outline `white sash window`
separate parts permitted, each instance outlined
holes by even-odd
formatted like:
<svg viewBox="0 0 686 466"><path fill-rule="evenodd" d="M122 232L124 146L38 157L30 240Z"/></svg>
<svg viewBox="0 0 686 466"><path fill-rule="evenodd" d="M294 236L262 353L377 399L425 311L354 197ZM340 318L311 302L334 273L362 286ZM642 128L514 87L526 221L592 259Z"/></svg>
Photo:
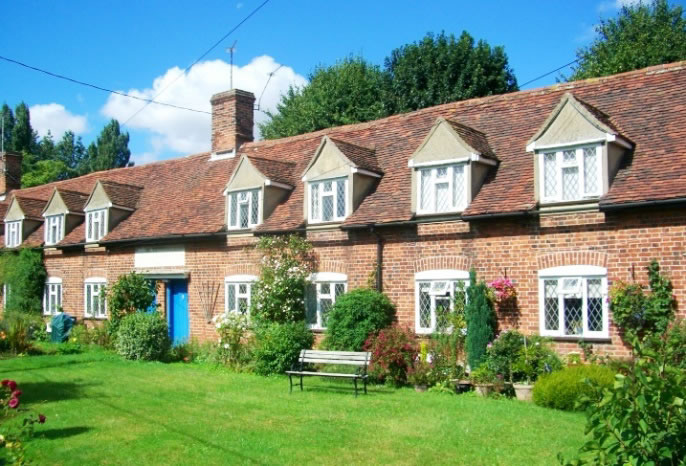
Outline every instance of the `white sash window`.
<svg viewBox="0 0 686 466"><path fill-rule="evenodd" d="M53 215L45 217L45 224L44 229L45 233L44 238L46 245L55 245L63 239L64 235L64 215Z"/></svg>
<svg viewBox="0 0 686 466"><path fill-rule="evenodd" d="M92 278L86 280L85 284L84 295L85 317L104 319L107 318L106 301L104 293L106 282L104 278Z"/></svg>
<svg viewBox="0 0 686 466"><path fill-rule="evenodd" d="M95 242L100 240L106 235L107 229L107 209L100 209L88 212L87 211L86 218L87 229L86 238L86 242Z"/></svg>
<svg viewBox="0 0 686 466"><path fill-rule="evenodd" d="M22 221L13 221L5 223L5 243L6 247L10 248L17 247L21 244L22 236Z"/></svg>
<svg viewBox="0 0 686 466"><path fill-rule="evenodd" d="M55 315L60 311L62 304L62 280L59 278L54 278L52 277L47 280L44 288L43 307L43 313L46 315Z"/></svg>

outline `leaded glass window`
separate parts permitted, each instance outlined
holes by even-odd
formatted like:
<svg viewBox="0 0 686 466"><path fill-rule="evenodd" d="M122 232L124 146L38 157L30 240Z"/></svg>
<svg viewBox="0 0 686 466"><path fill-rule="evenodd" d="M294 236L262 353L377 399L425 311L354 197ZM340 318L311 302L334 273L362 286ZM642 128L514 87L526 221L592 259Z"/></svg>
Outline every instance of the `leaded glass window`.
<svg viewBox="0 0 686 466"><path fill-rule="evenodd" d="M53 215L45 217L44 238L46 245L54 245L63 239L63 223L64 215L60 214L61 215Z"/></svg>
<svg viewBox="0 0 686 466"><path fill-rule="evenodd" d="M22 238L22 221L12 221L5 223L5 244L7 248L17 247L21 244Z"/></svg>
<svg viewBox="0 0 686 466"><path fill-rule="evenodd" d="M347 291L347 282L321 281L315 281L308 286L306 290L306 320L309 327L315 329L325 329L329 312L338 297Z"/></svg>
<svg viewBox="0 0 686 466"><path fill-rule="evenodd" d="M448 314L454 310L454 304L458 293L463 293L468 280L444 279L436 279L434 280L420 280L416 282L416 329L417 333L431 333L443 330L447 330Z"/></svg>
<svg viewBox="0 0 686 466"><path fill-rule="evenodd" d="M601 146L587 146L574 149L568 149L557 151L547 152L540 155L542 164L540 187L542 202L557 202L581 200L600 196L603 184L600 154L601 154Z"/></svg>
<svg viewBox="0 0 686 466"><path fill-rule="evenodd" d="M85 283L84 295L85 317L96 318L107 318L106 307L106 301L104 295L105 285L105 281L90 281Z"/></svg>
<svg viewBox="0 0 686 466"><path fill-rule="evenodd" d="M62 305L62 283L60 279L50 278L46 283L44 288L43 307L43 313L46 315L54 315L61 311L60 310Z"/></svg>
<svg viewBox="0 0 686 466"><path fill-rule="evenodd" d="M260 202L260 189L238 191L229 193L228 198L229 205L228 208L228 229L246 229L251 228L259 224Z"/></svg>
<svg viewBox="0 0 686 466"><path fill-rule="evenodd" d="M309 184L310 205L309 214L309 222L314 223L340 221L344 220L347 214L347 184L348 182L346 178L339 178L327 180L311 182Z"/></svg>
<svg viewBox="0 0 686 466"><path fill-rule="evenodd" d="M245 315L249 315L252 298L253 288L253 284L257 277L251 276L232 276L225 279L225 312L239 313Z"/></svg>
<svg viewBox="0 0 686 466"><path fill-rule="evenodd" d="M107 209L100 209L88 212L87 211L86 217L87 231L86 240L89 242L93 242L98 241L104 237L107 231Z"/></svg>
<svg viewBox="0 0 686 466"><path fill-rule="evenodd" d="M467 202L467 189L465 175L465 164L455 164L457 165L438 166L419 169L419 185L417 190L419 198L417 203L419 212L424 214L448 212L458 212L466 208Z"/></svg>

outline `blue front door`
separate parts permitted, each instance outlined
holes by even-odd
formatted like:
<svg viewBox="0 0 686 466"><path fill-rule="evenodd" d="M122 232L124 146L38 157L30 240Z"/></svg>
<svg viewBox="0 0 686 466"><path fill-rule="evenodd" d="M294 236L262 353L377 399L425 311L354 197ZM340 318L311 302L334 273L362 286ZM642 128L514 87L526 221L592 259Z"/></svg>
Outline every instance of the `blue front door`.
<svg viewBox="0 0 686 466"><path fill-rule="evenodd" d="M167 294L168 310L167 315L170 337L174 345L180 344L188 341L189 335L188 287L186 280L170 280L167 289Z"/></svg>

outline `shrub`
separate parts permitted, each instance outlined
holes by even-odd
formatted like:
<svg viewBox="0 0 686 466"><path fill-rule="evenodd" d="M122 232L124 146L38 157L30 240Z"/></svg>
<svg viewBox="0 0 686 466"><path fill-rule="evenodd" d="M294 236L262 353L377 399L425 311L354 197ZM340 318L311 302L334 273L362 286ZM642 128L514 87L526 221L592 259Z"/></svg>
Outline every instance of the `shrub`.
<svg viewBox="0 0 686 466"><path fill-rule="evenodd" d="M75 325L71 330L69 341L77 343L83 345L87 345L91 344L92 340L91 330L84 324Z"/></svg>
<svg viewBox="0 0 686 466"><path fill-rule="evenodd" d="M42 300L45 281L47 275L42 262L42 256L40 252L24 248L18 252L8 251L2 254L0 258L0 282L7 284L9 292L5 298L6 304L5 311L15 311L39 315L42 310Z"/></svg>
<svg viewBox="0 0 686 466"><path fill-rule="evenodd" d="M467 289L467 302L465 308L465 315L467 326L466 344L467 356L470 367L473 370L477 369L485 358L487 346L494 336L496 325L496 317L491 303L488 297L488 288L484 281L477 282L476 273L473 268L470 272L470 285Z"/></svg>
<svg viewBox="0 0 686 466"><path fill-rule="evenodd" d="M217 352L218 346L215 342L208 341L200 342L196 339L191 339L190 341L173 346L169 352L168 359L171 362L180 362L191 363L195 362L202 363L216 363L218 360Z"/></svg>
<svg viewBox="0 0 686 466"><path fill-rule="evenodd" d="M370 375L377 379L397 386L401 386L407 383L407 372L417 358L418 350L414 335L409 329L393 326L380 331L378 335L371 334L365 343L364 349L371 352L371 363L369 369Z"/></svg>
<svg viewBox="0 0 686 466"><path fill-rule="evenodd" d="M4 312L0 324L0 350L10 351L16 354L23 353L30 349L32 345L32 341L37 334L44 326L42 319L36 314L18 311L17 310Z"/></svg>
<svg viewBox="0 0 686 466"><path fill-rule="evenodd" d="M259 239L257 249L263 254L258 281L252 286L251 315L265 321L284 323L289 322L298 322L305 319L305 291L308 277L311 271L311 262L309 256L311 245L307 241L296 235L288 236L264 236Z"/></svg>
<svg viewBox="0 0 686 466"><path fill-rule="evenodd" d="M146 313L142 312L138 312L128 315L122 319L118 329L116 347L118 353L126 359L137 360L160 360L166 355L170 348L167 323L157 312Z"/></svg>
<svg viewBox="0 0 686 466"><path fill-rule="evenodd" d="M639 464L670 465L682 464L686 454L686 443L683 436L686 431L686 408L684 402L684 387L686 383L686 373L681 369L670 364L674 359L675 348L667 342L669 336L657 334L642 341L635 336L630 339L636 359L620 374L616 374L613 386L605 389L597 388L591 397L582 397L581 403L585 406L587 420L586 431L591 438L581 447L578 458L567 463L576 465L587 464Z"/></svg>
<svg viewBox="0 0 686 466"><path fill-rule="evenodd" d="M249 329L248 320L247 316L238 313L219 314L212 320L215 324L217 332L219 336L216 355L219 362L235 366L245 359L245 349L242 343Z"/></svg>
<svg viewBox="0 0 686 466"><path fill-rule="evenodd" d="M128 274L120 276L116 282L106 291L108 310L110 317L110 325L109 329L111 334L115 334L122 318L127 315L147 311L152 307L155 302L156 294L156 287L147 280L142 275L132 272Z"/></svg>
<svg viewBox="0 0 686 466"><path fill-rule="evenodd" d="M465 316L465 301L464 282L458 281L453 312L447 312L437 320L437 328L435 333L430 336L429 349L437 384L448 382L452 379L458 379L464 376L464 356L465 342L467 330Z"/></svg>
<svg viewBox="0 0 686 466"><path fill-rule="evenodd" d="M613 286L610 292L610 299L613 319L618 326L628 334L642 336L663 333L667 328L674 316L676 308L676 302L672 293L672 283L660 273L659 265L654 259L647 268L651 293L645 294L643 288L637 284L628 284L621 282Z"/></svg>
<svg viewBox="0 0 686 466"><path fill-rule="evenodd" d="M540 375L560 369L562 365L561 359L550 347L547 339L536 335L526 336L515 330L507 330L498 335L496 339L488 345L487 356L485 362L491 371L505 381L533 383Z"/></svg>
<svg viewBox="0 0 686 466"><path fill-rule="evenodd" d="M328 313L326 336L324 343L325 347L332 350L349 351L361 351L369 335L389 326L395 318L395 308L386 295L377 291L369 289L356 289L338 297L334 305Z"/></svg>
<svg viewBox="0 0 686 466"><path fill-rule="evenodd" d="M255 328L256 346L254 351L255 365L255 372L262 375L280 374L290 369L297 360L302 349L310 349L314 341L314 336L307 326L304 321L283 323L273 322L260 322Z"/></svg>
<svg viewBox="0 0 686 466"><path fill-rule="evenodd" d="M591 396L593 392L592 386L585 382L586 378L599 388L610 388L614 381L615 372L607 366L594 365L585 365L571 366L555 372L541 376L534 386L533 393L533 401L538 405L551 408L570 411L576 409L579 402L583 396Z"/></svg>

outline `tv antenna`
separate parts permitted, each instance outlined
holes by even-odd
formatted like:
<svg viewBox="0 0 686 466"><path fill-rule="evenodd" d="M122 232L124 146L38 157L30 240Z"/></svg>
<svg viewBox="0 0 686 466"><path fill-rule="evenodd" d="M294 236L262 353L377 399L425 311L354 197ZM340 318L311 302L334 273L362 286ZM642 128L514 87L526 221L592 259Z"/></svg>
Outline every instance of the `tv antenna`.
<svg viewBox="0 0 686 466"><path fill-rule="evenodd" d="M237 41L236 39L231 47L227 48L226 52L230 54L230 89L233 89L233 61L234 53L236 49L236 45Z"/></svg>

